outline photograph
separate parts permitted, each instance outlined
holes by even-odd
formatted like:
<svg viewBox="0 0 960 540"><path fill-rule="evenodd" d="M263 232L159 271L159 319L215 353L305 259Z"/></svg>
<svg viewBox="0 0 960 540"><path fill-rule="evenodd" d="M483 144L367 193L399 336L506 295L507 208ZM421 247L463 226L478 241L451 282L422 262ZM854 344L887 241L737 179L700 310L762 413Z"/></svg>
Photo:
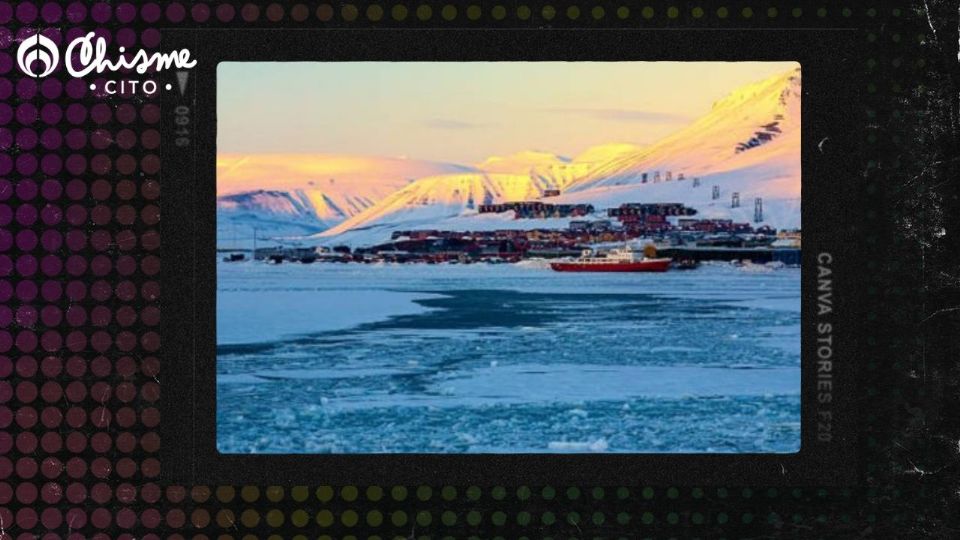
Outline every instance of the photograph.
<svg viewBox="0 0 960 540"><path fill-rule="evenodd" d="M227 62L216 65L216 254L216 305L216 448L222 454L682 454L797 453L801 442L801 65L796 62L748 61L728 62Z"/></svg>

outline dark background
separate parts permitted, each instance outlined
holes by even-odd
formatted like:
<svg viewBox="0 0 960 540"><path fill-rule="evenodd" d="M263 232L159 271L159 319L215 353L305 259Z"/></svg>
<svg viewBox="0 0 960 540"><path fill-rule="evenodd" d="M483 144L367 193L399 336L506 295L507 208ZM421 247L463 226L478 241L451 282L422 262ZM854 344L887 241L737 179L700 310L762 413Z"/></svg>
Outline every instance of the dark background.
<svg viewBox="0 0 960 540"><path fill-rule="evenodd" d="M5 96L0 117L10 134L0 157L0 225L5 233L0 254L0 294L10 313L0 335L0 517L4 535L153 538L336 537L505 537L952 538L958 536L958 395L958 321L960 301L960 164L960 72L956 2L767 2L537 2L524 3L382 2L185 3L36 5L28 2L0 4L0 92ZM177 394L177 379L164 371L179 336L159 331L160 310L167 319L164 279L184 262L161 246L160 208L177 194L166 191L159 134L162 118L155 99L104 96L75 88L61 68L55 76L63 85L25 82L12 61L22 30L39 28L65 35L72 29L99 30L114 39L150 49L158 45L161 27L364 28L368 27L517 28L854 28L850 74L857 79L857 124L850 134L860 142L847 158L857 174L838 178L861 201L842 233L858 247L856 312L863 315L855 340L857 364L857 459L847 464L858 480L852 486L674 485L628 476L617 482L486 484L343 482L335 486L247 484L178 486L165 481L165 453L182 442L157 435L180 418L158 412L162 402Z"/></svg>

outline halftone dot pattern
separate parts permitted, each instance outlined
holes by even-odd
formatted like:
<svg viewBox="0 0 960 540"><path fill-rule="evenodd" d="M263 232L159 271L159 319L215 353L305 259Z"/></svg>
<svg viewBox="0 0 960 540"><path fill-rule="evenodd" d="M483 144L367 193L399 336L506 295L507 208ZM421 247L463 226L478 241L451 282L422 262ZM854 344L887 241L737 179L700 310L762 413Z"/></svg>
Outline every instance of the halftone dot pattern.
<svg viewBox="0 0 960 540"><path fill-rule="evenodd" d="M420 27L506 26L519 27L648 27L685 25L710 28L863 26L862 40L870 46L882 41L893 55L867 60L866 95L904 92L910 69L924 70L923 59L911 57L927 33L910 25L901 9L844 4L710 2L691 5L675 2L465 2L402 1L348 2L121 2L0 2L0 316L0 538L282 538L609 537L636 537L623 531L649 531L659 537L756 536L779 532L819 538L844 525L854 530L910 517L883 512L877 501L924 495L884 486L874 465L865 465L867 487L852 489L645 486L630 478L628 486L177 486L163 485L159 433L162 372L160 223L162 162L159 101L138 91L115 96L104 93L105 76L86 81L71 79L61 67L52 76L35 81L15 68L15 47L38 29L59 45L90 30L107 39L111 47L158 49L165 25L237 29L252 25L282 28L387 26ZM878 155L866 167L864 196L881 197L878 166L896 166ZM871 362L866 396L879 396L879 365ZM867 433L885 420L876 413L867 417ZM878 142L875 128L864 132L865 145ZM879 108L865 111L866 125L875 123ZM871 291L880 300L885 283L875 282ZM879 443L867 436L866 447L879 454ZM867 345L879 349L885 342L867 337Z"/></svg>

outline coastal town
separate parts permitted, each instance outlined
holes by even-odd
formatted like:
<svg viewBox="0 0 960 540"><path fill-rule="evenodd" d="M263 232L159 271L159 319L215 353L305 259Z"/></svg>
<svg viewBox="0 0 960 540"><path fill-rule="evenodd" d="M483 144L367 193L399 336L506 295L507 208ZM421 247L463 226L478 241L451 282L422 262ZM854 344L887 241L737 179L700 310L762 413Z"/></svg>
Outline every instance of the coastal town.
<svg viewBox="0 0 960 540"><path fill-rule="evenodd" d="M516 262L526 259L576 258L587 250L600 254L630 243L653 244L660 254L678 261L697 262L707 260L748 261L756 263L777 262L796 266L800 261L800 230L778 230L762 223L762 199L756 199L755 223L697 217L697 210L679 203L627 203L599 211L591 205L567 205L533 201L512 202L479 206L478 213L512 213L518 225L529 219L569 218L567 226L559 228L533 228L523 227L468 231L425 229L395 230L388 241L369 246L352 248L346 245L320 246L300 246L269 242L248 252L229 250L224 262L238 262L251 258L276 264L286 262L306 263L323 262L356 263L451 263L456 264Z"/></svg>

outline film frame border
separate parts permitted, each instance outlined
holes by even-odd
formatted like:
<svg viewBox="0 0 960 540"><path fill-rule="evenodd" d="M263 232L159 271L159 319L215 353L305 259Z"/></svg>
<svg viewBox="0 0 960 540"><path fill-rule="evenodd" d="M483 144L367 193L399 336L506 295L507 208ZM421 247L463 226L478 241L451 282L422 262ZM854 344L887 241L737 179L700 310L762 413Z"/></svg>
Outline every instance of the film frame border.
<svg viewBox="0 0 960 540"><path fill-rule="evenodd" d="M821 251L829 252L831 271L844 288L827 294L834 310L828 321L838 328L855 328L858 319L849 300L854 285L844 258L853 250L835 228L854 204L843 184L829 178L856 175L843 155L855 146L846 138L850 130L851 81L842 77L850 57L828 54L851 44L850 31L734 32L667 30L540 31L352 30L248 30L241 32L168 31L170 48L191 48L198 60L186 97L165 93L165 110L186 106L193 110L196 145L189 151L168 150L165 154L166 185L174 185L165 235L178 268L164 274L175 299L166 303L165 333L180 338L167 346L166 374L178 383L166 393L164 416L191 421L165 424L165 438L182 442L165 450L165 470L176 479L243 482L276 479L294 482L308 471L319 471L316 481L412 483L531 483L539 478L551 483L614 482L625 477L675 484L721 484L732 480L773 485L784 481L804 484L852 482L850 464L854 459L851 431L857 420L853 402L855 362L846 344L831 345L844 360L831 375L832 403L819 403L814 333L820 320L814 312L824 296L818 289L817 268L825 267ZM249 455L219 454L215 447L215 419L203 411L215 411L215 258L203 253L215 253L215 201L216 65L221 61L309 61L409 60L414 61L579 60L799 60L804 77L802 151L805 244L802 283L802 449L796 454L487 454L465 455L425 454ZM818 440L817 428L832 427L831 441ZM169 142L175 135L168 115L164 135ZM818 142L827 139L837 146L825 152ZM769 45L785 35L784 45ZM444 49L453 40L458 46Z"/></svg>

